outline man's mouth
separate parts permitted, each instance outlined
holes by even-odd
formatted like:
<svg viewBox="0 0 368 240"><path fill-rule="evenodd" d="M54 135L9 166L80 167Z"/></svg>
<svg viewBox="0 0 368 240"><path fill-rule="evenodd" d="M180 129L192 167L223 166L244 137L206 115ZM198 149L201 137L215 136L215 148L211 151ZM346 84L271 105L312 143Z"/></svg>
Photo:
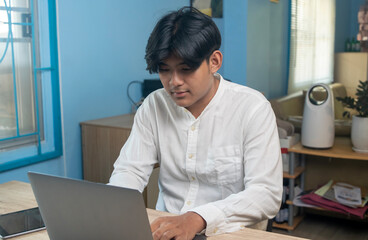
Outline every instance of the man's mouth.
<svg viewBox="0 0 368 240"><path fill-rule="evenodd" d="M176 90L171 92L172 96L176 98L180 98L185 97L185 96L188 92L189 91Z"/></svg>

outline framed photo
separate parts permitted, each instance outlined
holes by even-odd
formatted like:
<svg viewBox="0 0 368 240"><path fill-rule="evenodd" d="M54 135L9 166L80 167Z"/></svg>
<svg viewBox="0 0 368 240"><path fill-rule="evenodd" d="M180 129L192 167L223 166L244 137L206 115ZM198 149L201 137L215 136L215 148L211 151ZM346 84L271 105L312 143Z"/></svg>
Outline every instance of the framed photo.
<svg viewBox="0 0 368 240"><path fill-rule="evenodd" d="M215 18L222 18L223 16L223 0L191 0L191 7L195 7L196 8L200 11L209 16Z"/></svg>

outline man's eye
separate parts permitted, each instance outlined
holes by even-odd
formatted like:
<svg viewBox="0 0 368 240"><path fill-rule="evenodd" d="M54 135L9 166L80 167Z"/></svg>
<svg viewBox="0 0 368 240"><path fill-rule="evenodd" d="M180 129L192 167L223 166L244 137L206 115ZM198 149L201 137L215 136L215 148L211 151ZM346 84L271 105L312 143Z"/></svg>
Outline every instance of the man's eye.
<svg viewBox="0 0 368 240"><path fill-rule="evenodd" d="M181 69L184 71L191 71L192 69L188 67L184 68Z"/></svg>
<svg viewBox="0 0 368 240"><path fill-rule="evenodd" d="M161 68L159 68L159 72L165 72L169 71L169 69Z"/></svg>

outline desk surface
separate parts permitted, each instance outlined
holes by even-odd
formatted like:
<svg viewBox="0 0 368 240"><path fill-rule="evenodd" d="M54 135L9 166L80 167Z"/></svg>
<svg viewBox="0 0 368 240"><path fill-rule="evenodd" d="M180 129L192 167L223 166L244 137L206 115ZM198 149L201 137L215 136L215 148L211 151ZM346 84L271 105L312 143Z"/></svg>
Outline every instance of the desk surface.
<svg viewBox="0 0 368 240"><path fill-rule="evenodd" d="M3 214L11 212L25 209L35 207L37 206L30 184L16 181L0 184L0 214ZM230 239L234 240L251 239L302 239L300 238L257 230L247 228L240 231L229 234L224 234L211 237L207 238L209 240L225 240ZM43 231L36 232L13 238L11 239L18 240L49 240L46 230L41 230ZM170 214L169 213L157 211L151 209L147 209L148 215L151 223L155 218L162 216L166 216Z"/></svg>
<svg viewBox="0 0 368 240"><path fill-rule="evenodd" d="M288 149L289 152L299 153L302 154L319 156L326 157L346 159L363 160L367 160L368 162L368 154L360 153L356 152L352 150L352 146L350 138L346 137L336 137L334 143L333 147L328 149L317 149L307 148L302 146L301 142L295 145Z"/></svg>

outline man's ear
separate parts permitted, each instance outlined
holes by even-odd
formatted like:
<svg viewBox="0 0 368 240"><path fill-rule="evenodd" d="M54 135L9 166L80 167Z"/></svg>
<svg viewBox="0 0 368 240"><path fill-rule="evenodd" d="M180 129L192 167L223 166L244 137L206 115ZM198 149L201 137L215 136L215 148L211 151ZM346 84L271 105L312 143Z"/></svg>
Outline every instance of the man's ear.
<svg viewBox="0 0 368 240"><path fill-rule="evenodd" d="M209 62L210 69L211 73L216 73L220 68L222 64L223 55L222 54L219 50L215 50L210 57Z"/></svg>

